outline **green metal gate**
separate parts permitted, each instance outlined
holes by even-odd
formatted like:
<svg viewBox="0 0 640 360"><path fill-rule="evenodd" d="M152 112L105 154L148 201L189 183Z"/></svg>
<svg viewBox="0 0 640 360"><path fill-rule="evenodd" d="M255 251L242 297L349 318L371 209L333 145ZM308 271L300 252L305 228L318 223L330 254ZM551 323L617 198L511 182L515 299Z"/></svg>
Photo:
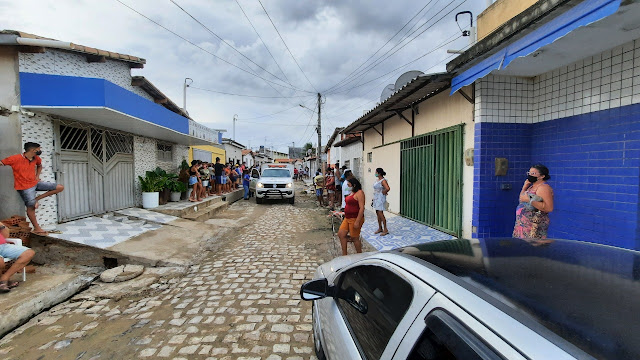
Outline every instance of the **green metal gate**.
<svg viewBox="0 0 640 360"><path fill-rule="evenodd" d="M437 229L457 236L461 235L462 211L462 177L463 155L463 125L458 125L419 136L401 142L401 214L413 220L420 222Z"/></svg>

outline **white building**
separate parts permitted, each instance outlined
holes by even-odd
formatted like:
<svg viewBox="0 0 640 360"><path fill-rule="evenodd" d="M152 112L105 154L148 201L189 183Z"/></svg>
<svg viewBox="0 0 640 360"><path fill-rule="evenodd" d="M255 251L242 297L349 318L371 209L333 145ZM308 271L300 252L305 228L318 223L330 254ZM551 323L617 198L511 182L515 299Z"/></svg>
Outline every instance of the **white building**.
<svg viewBox="0 0 640 360"><path fill-rule="evenodd" d="M226 152L226 161L235 164L242 163L243 157L243 153L242 153L245 148L245 146L231 139L227 138L222 138L222 144Z"/></svg>
<svg viewBox="0 0 640 360"><path fill-rule="evenodd" d="M66 190L58 195L43 199L37 212L38 220L42 226L139 205L141 201L141 190L137 179L148 171L160 167L175 173L181 162L188 158L188 147L192 145L206 145L218 134L199 125L144 77L132 77L131 68L142 68L147 61L141 58L44 38L16 31L1 31L0 36L0 101L0 158L21 153L25 142L37 142L43 147L41 180L62 183ZM0 218L26 212L23 203L13 186L12 169L4 167L0 169L0 203ZM34 45L20 45L24 38L41 41Z"/></svg>

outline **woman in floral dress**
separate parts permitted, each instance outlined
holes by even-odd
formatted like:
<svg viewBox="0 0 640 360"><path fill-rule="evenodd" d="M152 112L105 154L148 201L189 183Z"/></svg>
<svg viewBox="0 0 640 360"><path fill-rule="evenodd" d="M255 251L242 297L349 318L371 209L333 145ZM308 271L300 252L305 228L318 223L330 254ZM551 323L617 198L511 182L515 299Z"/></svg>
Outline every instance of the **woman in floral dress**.
<svg viewBox="0 0 640 360"><path fill-rule="evenodd" d="M548 168L543 165L539 164L531 167L528 173L528 177L521 190L519 200L520 202L516 209L516 218L513 233L513 238L528 239L546 239L549 225L549 218L548 214L553 211L553 189L545 182L550 179Z"/></svg>

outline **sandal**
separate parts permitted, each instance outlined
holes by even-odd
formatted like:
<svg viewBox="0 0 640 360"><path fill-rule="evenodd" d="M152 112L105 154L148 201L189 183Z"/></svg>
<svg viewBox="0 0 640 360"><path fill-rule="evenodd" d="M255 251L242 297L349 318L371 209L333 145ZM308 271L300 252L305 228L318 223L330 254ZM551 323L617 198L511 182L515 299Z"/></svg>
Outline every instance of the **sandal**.
<svg viewBox="0 0 640 360"><path fill-rule="evenodd" d="M1 282L0 283L0 293L6 293L10 292L11 289L10 288L7 284L7 282L3 282L5 281Z"/></svg>
<svg viewBox="0 0 640 360"><path fill-rule="evenodd" d="M2 282L4 283L9 287L7 288L12 289L19 286L20 283L16 281L5 281L7 282Z"/></svg>
<svg viewBox="0 0 640 360"><path fill-rule="evenodd" d="M39 232L33 231L32 233L36 235L43 236L48 236L49 234L49 232L45 231L37 231Z"/></svg>
<svg viewBox="0 0 640 360"><path fill-rule="evenodd" d="M374 234L378 234L382 232L384 230L379 229L378 230L374 232Z"/></svg>

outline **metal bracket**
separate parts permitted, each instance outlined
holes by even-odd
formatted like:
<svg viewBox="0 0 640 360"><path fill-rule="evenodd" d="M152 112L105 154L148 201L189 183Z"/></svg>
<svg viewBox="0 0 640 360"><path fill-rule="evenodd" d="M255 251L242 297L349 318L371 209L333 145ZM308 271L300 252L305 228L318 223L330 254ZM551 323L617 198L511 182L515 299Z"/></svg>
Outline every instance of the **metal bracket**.
<svg viewBox="0 0 640 360"><path fill-rule="evenodd" d="M419 114L419 108L418 104L412 104L411 107L412 109L415 114Z"/></svg>
<svg viewBox="0 0 640 360"><path fill-rule="evenodd" d="M404 116L401 111L396 110L395 113L401 118L406 121L409 125L413 126L413 125L412 121L411 121Z"/></svg>
<svg viewBox="0 0 640 360"><path fill-rule="evenodd" d="M468 101L472 104L474 104L475 103L473 98L467 94L461 89L459 89L458 92L459 93Z"/></svg>

